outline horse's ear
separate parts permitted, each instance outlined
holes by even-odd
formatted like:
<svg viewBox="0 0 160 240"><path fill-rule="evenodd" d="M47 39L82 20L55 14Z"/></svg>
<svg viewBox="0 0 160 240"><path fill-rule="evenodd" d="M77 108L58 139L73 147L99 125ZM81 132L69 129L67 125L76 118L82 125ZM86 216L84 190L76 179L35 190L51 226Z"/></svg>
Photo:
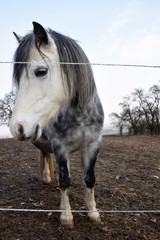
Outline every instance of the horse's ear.
<svg viewBox="0 0 160 240"><path fill-rule="evenodd" d="M42 43L47 44L48 44L48 38L46 30L38 23L37 22L33 22L34 29L33 30L35 37L36 42L37 42L41 45Z"/></svg>
<svg viewBox="0 0 160 240"><path fill-rule="evenodd" d="M19 44L22 40L23 38L23 37L19 35L14 32L13 33L16 38Z"/></svg>

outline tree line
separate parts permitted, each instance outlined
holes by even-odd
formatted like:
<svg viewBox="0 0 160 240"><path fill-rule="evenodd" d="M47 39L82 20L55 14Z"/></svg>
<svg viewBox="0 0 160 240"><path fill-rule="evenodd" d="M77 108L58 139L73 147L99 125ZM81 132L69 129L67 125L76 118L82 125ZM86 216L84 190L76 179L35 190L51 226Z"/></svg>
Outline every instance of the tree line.
<svg viewBox="0 0 160 240"><path fill-rule="evenodd" d="M110 115L111 120L114 126L119 129L119 133L122 135L124 131L124 128L130 134L143 134L147 133L152 134L160 134L160 86L158 85L152 85L146 93L145 90L140 88L136 88L130 95L123 97L121 103L120 101L119 105L121 109L120 113L113 112Z"/></svg>

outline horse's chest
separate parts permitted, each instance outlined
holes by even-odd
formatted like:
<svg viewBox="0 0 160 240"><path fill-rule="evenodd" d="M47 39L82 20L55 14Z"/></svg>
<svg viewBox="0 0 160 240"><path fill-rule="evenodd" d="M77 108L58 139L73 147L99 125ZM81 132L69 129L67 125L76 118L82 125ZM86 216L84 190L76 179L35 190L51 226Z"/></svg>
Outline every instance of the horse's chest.
<svg viewBox="0 0 160 240"><path fill-rule="evenodd" d="M93 120L93 116L90 114L84 114L74 111L76 112L71 111L73 112L67 112L67 114L59 114L59 115L56 122L52 122L48 127L47 130L47 136L49 136L50 141L55 143L57 142L62 146L66 148L70 151L74 151L78 149L82 148L94 141L96 137L97 131L95 126L95 122Z"/></svg>
<svg viewBox="0 0 160 240"><path fill-rule="evenodd" d="M57 125L55 129L56 134L55 134L54 138L56 138L64 145L68 148L73 150L77 148L79 148L80 144L81 146L84 138L83 127L80 123L76 122L68 122L70 123L65 122L64 123Z"/></svg>

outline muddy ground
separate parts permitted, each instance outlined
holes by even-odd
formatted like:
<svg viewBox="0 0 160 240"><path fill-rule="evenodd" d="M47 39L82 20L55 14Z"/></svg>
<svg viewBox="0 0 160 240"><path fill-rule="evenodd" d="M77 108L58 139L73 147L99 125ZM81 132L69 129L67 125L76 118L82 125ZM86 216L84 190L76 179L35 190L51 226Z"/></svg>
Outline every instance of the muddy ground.
<svg viewBox="0 0 160 240"><path fill-rule="evenodd" d="M85 213L74 213L74 227L72 230L64 229L59 222L59 213L45 213L0 211L0 240L43 240L52 240L56 239L67 240L99 240L103 239L110 240L160 240L160 137L140 136L105 136L103 140L102 150L96 165L96 184L95 191L97 208L101 210L122 210L126 211L149 210L159 210L159 212L151 213L138 213L134 212L118 213L102 213L101 217L103 224L98 226L91 223L88 219ZM39 152L34 146L27 142L18 142L12 139L0 139L0 208L37 209L59 209L60 197L60 193L55 177L50 185L43 184L40 173ZM84 194L84 186L79 158L78 154L74 154L71 159L71 176L70 199L72 209L81 210L85 209L83 198Z"/></svg>

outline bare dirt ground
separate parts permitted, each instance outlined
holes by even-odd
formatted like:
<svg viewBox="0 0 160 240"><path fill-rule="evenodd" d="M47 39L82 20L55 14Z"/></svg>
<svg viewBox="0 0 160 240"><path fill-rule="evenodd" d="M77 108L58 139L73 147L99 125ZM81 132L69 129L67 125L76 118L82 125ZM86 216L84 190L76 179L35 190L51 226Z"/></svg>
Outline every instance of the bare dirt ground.
<svg viewBox="0 0 160 240"><path fill-rule="evenodd" d="M140 136L126 136L122 137L116 136L105 136L103 140L102 150L96 165L96 185L95 190L97 206L99 210L122 210L127 211L131 210L135 211L140 210L160 210L160 137ZM0 240L28 240L32 239L37 240L52 240L56 239L67 240L99 240L103 239L110 240L160 240L160 213L128 213L102 213L101 217L103 224L98 226L91 223L88 219L85 213L74 213L74 228L71 230L63 228L59 222L59 213L10 212L4 211L0 211ZM28 142L18 142L12 139L0 139L0 208L51 209L59 209L60 197L60 193L55 177L51 185L47 185L43 184L41 179L39 163L39 151ZM83 200L84 192L84 186L78 154L74 154L71 159L71 176L70 199L72 209L81 210L85 209Z"/></svg>

